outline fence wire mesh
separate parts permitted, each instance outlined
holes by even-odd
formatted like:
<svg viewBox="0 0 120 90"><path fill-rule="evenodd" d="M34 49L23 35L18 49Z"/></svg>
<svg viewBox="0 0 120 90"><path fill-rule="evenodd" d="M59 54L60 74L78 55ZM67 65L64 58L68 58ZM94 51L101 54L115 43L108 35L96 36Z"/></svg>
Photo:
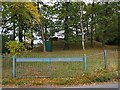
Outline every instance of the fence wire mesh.
<svg viewBox="0 0 120 90"><path fill-rule="evenodd" d="M118 54L118 50L108 50L107 53L107 57L106 55L107 61L107 68L112 71L118 70L118 60L119 62Z"/></svg>
<svg viewBox="0 0 120 90"><path fill-rule="evenodd" d="M10 55L5 54L3 55L2 56L2 78L11 78L12 76L12 57L8 56Z"/></svg>
<svg viewBox="0 0 120 90"><path fill-rule="evenodd" d="M83 71L83 63L81 62L17 62L16 67L16 76L19 77L74 77L80 75Z"/></svg>
<svg viewBox="0 0 120 90"><path fill-rule="evenodd" d="M50 64L49 66L50 63L44 62L18 62L20 63L16 63L16 76L19 77L34 77L32 76L36 77L38 76L45 77L49 77L49 72L50 72L49 68Z"/></svg>
<svg viewBox="0 0 120 90"><path fill-rule="evenodd" d="M105 68L104 67L104 52L100 52L102 53L99 53L92 55L87 56L87 73L93 73L97 70Z"/></svg>
<svg viewBox="0 0 120 90"><path fill-rule="evenodd" d="M116 78L114 79L118 78L118 51L116 50L106 50L106 56L106 57L105 56L104 58L105 53L103 52L88 56L87 63L87 72L90 73L88 74L93 76L97 79L94 80L99 81L101 82L102 81L106 82L107 80L109 81L111 79ZM106 59L106 61L103 61L105 60L105 57ZM106 62L106 64L104 63Z"/></svg>

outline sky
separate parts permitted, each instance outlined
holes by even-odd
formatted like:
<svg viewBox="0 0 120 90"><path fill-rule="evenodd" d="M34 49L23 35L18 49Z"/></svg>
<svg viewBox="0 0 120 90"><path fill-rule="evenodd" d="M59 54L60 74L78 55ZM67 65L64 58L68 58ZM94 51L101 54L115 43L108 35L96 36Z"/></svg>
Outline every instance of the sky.
<svg viewBox="0 0 120 90"><path fill-rule="evenodd" d="M70 1L77 2L84 1L86 3L92 3L93 1L96 2L100 1L101 2L119 2L120 0L36 0L39 1L47 2L54 1L61 1L59 2L64 1Z"/></svg>
<svg viewBox="0 0 120 90"><path fill-rule="evenodd" d="M59 2L64 1L72 1L76 2L85 1L86 3L90 3L93 2L93 0L0 0L0 1L5 2L34 2L38 1L38 2L42 1L46 2L55 1L61 1ZM111 2L115 1L113 2L119 2L120 0L94 0L95 3L97 1L105 2L110 1Z"/></svg>
<svg viewBox="0 0 120 90"><path fill-rule="evenodd" d="M40 0L46 3L52 1L60 1L58 2L65 1L71 1L75 2L84 1L86 3L90 3L94 1L92 0ZM93 0L95 1L97 0Z"/></svg>

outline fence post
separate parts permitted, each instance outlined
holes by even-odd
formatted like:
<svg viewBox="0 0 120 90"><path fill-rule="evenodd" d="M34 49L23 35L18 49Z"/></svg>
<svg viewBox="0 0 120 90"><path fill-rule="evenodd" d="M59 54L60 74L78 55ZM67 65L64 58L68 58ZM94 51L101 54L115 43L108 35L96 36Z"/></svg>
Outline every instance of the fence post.
<svg viewBox="0 0 120 90"><path fill-rule="evenodd" d="M86 54L84 54L83 57L83 63L84 73L86 73Z"/></svg>
<svg viewBox="0 0 120 90"><path fill-rule="evenodd" d="M106 49L104 49L104 67L106 70Z"/></svg>
<svg viewBox="0 0 120 90"><path fill-rule="evenodd" d="M13 79L16 75L16 56L14 54L13 59L13 63L12 61L13 67L12 73Z"/></svg>
<svg viewBox="0 0 120 90"><path fill-rule="evenodd" d="M52 65L51 60L51 58L49 58L49 62L50 60L49 65L50 63L49 68L49 76L51 79L52 75L52 68L51 63Z"/></svg>

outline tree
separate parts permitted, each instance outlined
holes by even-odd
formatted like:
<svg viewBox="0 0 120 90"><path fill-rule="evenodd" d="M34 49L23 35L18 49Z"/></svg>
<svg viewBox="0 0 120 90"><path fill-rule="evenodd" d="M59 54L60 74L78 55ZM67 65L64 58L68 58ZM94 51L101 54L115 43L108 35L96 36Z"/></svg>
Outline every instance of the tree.
<svg viewBox="0 0 120 90"><path fill-rule="evenodd" d="M54 15L58 17L54 18L56 19L55 22L55 32L59 32L59 31L63 32L64 38L64 47L65 49L69 49L69 44L73 42L77 42L81 41L80 33L81 33L80 29L80 25L79 16L80 15L79 12L80 10L79 9L80 3L76 2L56 2L54 6L53 5L54 10L53 8L54 11L52 11L56 14Z"/></svg>
<svg viewBox="0 0 120 90"><path fill-rule="evenodd" d="M80 22L81 30L82 42L82 47L84 51L85 49L85 34L84 36L85 32L84 34L83 24L83 20L82 22L83 16L83 6L81 1L80 3L80 12L81 10L80 17Z"/></svg>
<svg viewBox="0 0 120 90"><path fill-rule="evenodd" d="M46 52L45 40L44 33L43 29L42 20L41 21L39 24L39 28L41 33L43 44L43 52ZM38 8L38 12L40 15L40 7L39 6L40 2L37 2L37 8L38 6L37 10ZM40 19L42 18L40 17L39 17Z"/></svg>
<svg viewBox="0 0 120 90"><path fill-rule="evenodd" d="M44 11L42 12L43 20L42 18L43 24L45 34L44 34L46 39L46 37L50 38L48 37L53 36L56 34L54 33L63 32L64 38L64 47L65 49L69 49L69 44L73 42L77 42L82 41L81 36L86 33L85 30L85 24L84 24L85 22L83 18L82 19L78 19L80 18L80 11L79 7L80 7L80 3L78 2L56 2L53 6L45 5L43 5L43 8L40 8ZM85 3L82 2L81 6L84 6L85 8ZM84 28L81 31L81 25L79 24L83 23L82 27ZM84 14L81 15L84 17ZM83 33L82 35L80 34ZM85 34L84 37L85 38ZM84 40L85 43L85 39ZM81 20L83 21L80 21Z"/></svg>
<svg viewBox="0 0 120 90"><path fill-rule="evenodd" d="M118 23L117 25L118 21L118 11L117 7L118 7L116 2L109 2L109 3L107 2L105 3L100 4L97 6L97 10L95 19L97 24L96 27L96 38L100 41L101 41L104 47L105 43L106 43L110 40L114 40L114 38L118 36L117 32L118 34L118 25L117 27Z"/></svg>
<svg viewBox="0 0 120 90"><path fill-rule="evenodd" d="M94 0L93 0L92 5L92 9L91 22L91 47L93 47L93 31L94 27L93 23L94 19Z"/></svg>
<svg viewBox="0 0 120 90"><path fill-rule="evenodd" d="M28 32L32 32L28 34L31 34L31 46L33 46L32 43L33 45L33 40L34 26L39 23L40 23L40 14L38 12L37 5L36 7L35 3L31 2L15 2L11 3L3 2L2 6L3 4L3 33L9 33L9 31L12 31L13 35L13 39L14 41L17 36L18 36L19 41L22 42L23 42L23 35L25 39L26 36L27 38L26 33Z"/></svg>

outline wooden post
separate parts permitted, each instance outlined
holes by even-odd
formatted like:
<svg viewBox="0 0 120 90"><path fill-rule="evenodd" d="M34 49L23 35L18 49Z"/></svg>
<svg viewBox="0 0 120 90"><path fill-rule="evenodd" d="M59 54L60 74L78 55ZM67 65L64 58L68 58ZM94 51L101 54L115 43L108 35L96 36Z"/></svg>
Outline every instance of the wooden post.
<svg viewBox="0 0 120 90"><path fill-rule="evenodd" d="M12 61L13 64L13 68L12 73L13 79L16 75L16 58L14 54L13 59L13 63Z"/></svg>
<svg viewBox="0 0 120 90"><path fill-rule="evenodd" d="M86 73L86 54L84 54L83 57L83 63L84 73Z"/></svg>
<svg viewBox="0 0 120 90"><path fill-rule="evenodd" d="M106 49L104 49L104 68L106 69L107 68L106 63L107 63L106 60Z"/></svg>

